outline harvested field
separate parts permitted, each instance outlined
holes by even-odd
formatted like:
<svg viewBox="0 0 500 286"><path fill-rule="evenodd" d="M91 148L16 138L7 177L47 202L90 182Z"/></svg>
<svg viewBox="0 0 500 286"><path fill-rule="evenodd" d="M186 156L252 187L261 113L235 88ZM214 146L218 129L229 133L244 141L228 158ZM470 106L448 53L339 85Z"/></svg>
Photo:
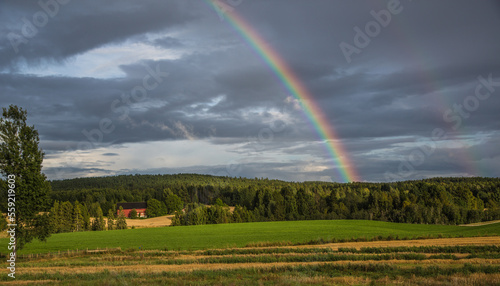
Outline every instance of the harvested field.
<svg viewBox="0 0 500 286"><path fill-rule="evenodd" d="M142 219L126 219L127 223L127 225L130 229L132 227L139 228L146 228L163 227L170 226L174 217L174 215L165 215L167 216L162 216L158 217ZM229 207L230 212L234 212L234 207ZM207 205L208 208L211 205Z"/></svg>
<svg viewBox="0 0 500 286"><path fill-rule="evenodd" d="M167 215L165 216L156 217L152 218L132 219L126 218L127 226L129 228L133 227L138 228L148 228L163 227L170 226L174 215ZM93 222L95 218L91 217L89 221ZM107 218L104 218L105 223L107 228Z"/></svg>
<svg viewBox="0 0 500 286"><path fill-rule="evenodd" d="M23 259L17 263L16 280L19 284L51 284L60 283L64 285L99 285L99 281L115 281L106 285L139 285L146 283L156 285L194 285L217 284L248 285L279 285L302 284L327 285L350 283L361 285L376 283L388 284L397 283L401 284L442 285L457 283L475 285L498 285L500 281L500 237L477 237L475 238L453 238L395 241L351 242L301 246L228 248L222 249L167 251L156 250L85 253L80 255ZM4 277L0 281L5 282L10 281Z"/></svg>
<svg viewBox="0 0 500 286"><path fill-rule="evenodd" d="M154 217L156 218L138 219L126 219L128 227L143 228L161 227L170 226L174 215L166 215L168 216Z"/></svg>
<svg viewBox="0 0 500 286"><path fill-rule="evenodd" d="M458 245L462 246L473 245L500 245L500 239L499 235L494 237L474 237L452 238L427 239L415 240L405 240L383 241L359 242L331 243L316 246L318 247L326 247L334 249L338 249L340 247L352 247L358 249L362 247L389 247L412 246L453 246ZM290 247L305 248L310 247L310 245L301 245L297 246L292 246Z"/></svg>

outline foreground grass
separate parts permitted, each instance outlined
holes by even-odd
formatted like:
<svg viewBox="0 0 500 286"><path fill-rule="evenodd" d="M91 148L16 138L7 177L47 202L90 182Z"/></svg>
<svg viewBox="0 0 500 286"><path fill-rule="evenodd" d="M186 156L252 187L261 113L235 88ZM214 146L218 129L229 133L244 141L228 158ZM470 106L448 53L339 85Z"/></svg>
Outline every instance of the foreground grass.
<svg viewBox="0 0 500 286"><path fill-rule="evenodd" d="M443 266L414 266L396 265L385 263L355 263L337 264L323 263L318 264L273 266L266 268L252 268L201 270L173 272L165 271L161 272L144 274L139 272L115 271L106 270L93 273L75 274L65 273L30 275L20 275L17 281L24 281L32 285L45 285L49 284L70 285L222 285L360 285L452 285L500 285L499 267L488 265L473 265L465 263L455 267Z"/></svg>
<svg viewBox="0 0 500 286"><path fill-rule="evenodd" d="M500 247L496 245L480 244L492 239L477 238L478 245L469 245L470 239L460 239L439 239L434 241L455 241L455 244L448 246L417 246L422 240L405 241L408 245L404 247L362 247L373 243L345 243L345 245L354 244L356 247L332 249L321 246L268 248L264 249L247 248L192 251L183 250L179 251L116 251L112 253L82 253L75 256L62 256L47 258L22 259L18 262L15 281L5 275L0 276L0 284L4 282L15 282L19 284L42 285L188 285L394 285L500 285Z"/></svg>
<svg viewBox="0 0 500 286"><path fill-rule="evenodd" d="M66 250L107 248L138 249L185 250L191 250L236 247L241 247L258 242L277 242L304 243L310 241L327 241L357 238L372 239L379 236L386 237L390 236L394 238L436 237L440 236L449 237L491 235L500 235L500 224L494 224L474 227L404 224L374 221L352 220L320 220L312 221L265 222L230 224L152 228L107 231L53 234L46 242L35 241L27 245L19 254L56 252ZM1 253L6 253L7 239L0 239Z"/></svg>

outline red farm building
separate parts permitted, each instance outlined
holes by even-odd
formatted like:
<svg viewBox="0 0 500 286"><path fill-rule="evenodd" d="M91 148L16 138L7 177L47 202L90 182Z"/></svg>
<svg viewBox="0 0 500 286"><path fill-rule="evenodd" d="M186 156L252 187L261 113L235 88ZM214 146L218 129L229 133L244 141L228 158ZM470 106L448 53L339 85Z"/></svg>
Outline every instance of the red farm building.
<svg viewBox="0 0 500 286"><path fill-rule="evenodd" d="M119 212L120 205L123 209L124 213L126 217L129 217L130 211L134 208L137 212L137 216L140 217L146 217L147 202L130 202L128 203L117 203L117 214L118 216Z"/></svg>

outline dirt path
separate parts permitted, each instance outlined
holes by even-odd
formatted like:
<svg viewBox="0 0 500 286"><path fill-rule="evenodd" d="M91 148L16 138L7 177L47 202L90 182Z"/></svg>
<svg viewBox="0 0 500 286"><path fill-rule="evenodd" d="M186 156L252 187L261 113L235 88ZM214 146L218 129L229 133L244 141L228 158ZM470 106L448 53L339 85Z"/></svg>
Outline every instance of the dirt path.
<svg viewBox="0 0 500 286"><path fill-rule="evenodd" d="M459 225L462 226L478 226L487 225L491 224L500 223L500 220L495 220L493 221L480 222L476 223L466 224Z"/></svg>

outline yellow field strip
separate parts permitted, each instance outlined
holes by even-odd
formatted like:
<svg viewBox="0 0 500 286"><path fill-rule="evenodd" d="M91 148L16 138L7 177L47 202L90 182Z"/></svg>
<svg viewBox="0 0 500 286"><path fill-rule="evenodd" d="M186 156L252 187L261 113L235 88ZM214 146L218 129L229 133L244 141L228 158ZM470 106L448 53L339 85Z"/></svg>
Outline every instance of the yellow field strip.
<svg viewBox="0 0 500 286"><path fill-rule="evenodd" d="M78 266L44 267L22 268L18 269L18 274L24 274L47 273L51 274L56 273L69 273L74 274L102 272L105 269L110 271L123 272L134 272L143 274L148 273L154 273L166 271L172 271L176 272L183 271L206 270L226 270L248 268L265 268L289 266L310 265L335 264L356 264L360 265L375 264L386 264L402 266L408 265L445 266L462 265L465 263L475 264L500 265L500 259L485 259L476 258L464 260L444 260L440 259L422 260L389 260L345 261L323 262L300 262L254 263L227 263L201 264L197 263L178 265L137 265L115 266Z"/></svg>
<svg viewBox="0 0 500 286"><path fill-rule="evenodd" d="M489 237L475 237L453 238L424 239L416 240L403 240L381 241L359 242L330 243L326 244L312 245L286 246L281 247L277 246L271 247L257 247L247 248L247 249L286 248L331 248L336 251L339 248L354 248L359 249L363 247L399 247L410 246L408 247L417 246L456 246L500 245L500 236L493 236Z"/></svg>

